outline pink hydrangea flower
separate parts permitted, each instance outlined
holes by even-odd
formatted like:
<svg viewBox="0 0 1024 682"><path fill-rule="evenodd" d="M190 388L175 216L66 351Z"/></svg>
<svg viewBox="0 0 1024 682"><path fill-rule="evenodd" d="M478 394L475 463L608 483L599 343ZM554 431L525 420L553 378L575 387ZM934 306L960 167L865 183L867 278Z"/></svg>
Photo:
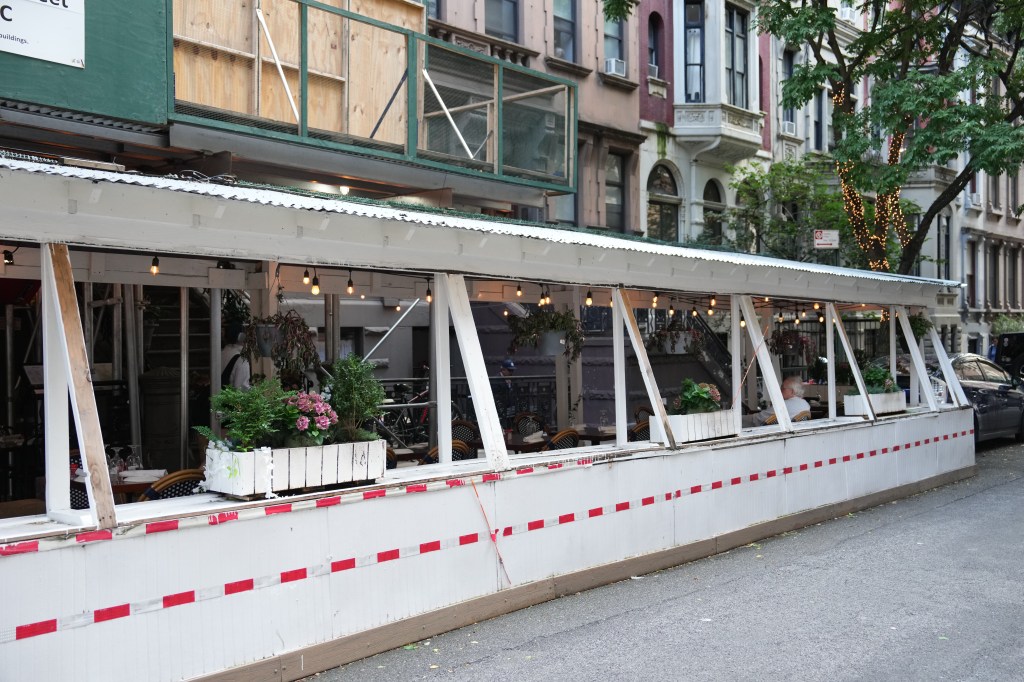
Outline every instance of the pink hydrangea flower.
<svg viewBox="0 0 1024 682"><path fill-rule="evenodd" d="M330 426L330 422L329 417L324 415L320 415L315 418L315 422L318 428L322 430L326 429Z"/></svg>
<svg viewBox="0 0 1024 682"><path fill-rule="evenodd" d="M300 431L305 431L308 429L310 422L309 418L305 416L299 416L296 421L296 428Z"/></svg>

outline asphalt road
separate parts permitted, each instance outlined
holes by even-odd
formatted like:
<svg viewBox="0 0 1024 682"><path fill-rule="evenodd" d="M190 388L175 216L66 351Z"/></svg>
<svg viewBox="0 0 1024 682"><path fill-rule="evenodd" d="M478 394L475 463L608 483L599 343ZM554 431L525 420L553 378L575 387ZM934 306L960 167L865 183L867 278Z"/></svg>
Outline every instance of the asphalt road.
<svg viewBox="0 0 1024 682"><path fill-rule="evenodd" d="M634 680L1024 680L1024 446L1005 441L978 447L979 474L976 478L757 543L717 556L542 604L359 661L309 678L317 682L343 680Z"/></svg>

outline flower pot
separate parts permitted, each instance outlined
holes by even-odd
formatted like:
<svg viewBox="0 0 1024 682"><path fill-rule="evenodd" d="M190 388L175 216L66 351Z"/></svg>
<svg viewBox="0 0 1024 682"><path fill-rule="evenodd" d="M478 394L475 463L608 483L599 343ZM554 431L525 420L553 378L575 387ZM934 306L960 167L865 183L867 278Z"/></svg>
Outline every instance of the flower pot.
<svg viewBox="0 0 1024 682"><path fill-rule="evenodd" d="M251 452L232 452L220 450L211 445L207 450L206 489L239 497L280 493L291 490L375 479L383 476L385 469L386 441L375 441L274 449L264 448Z"/></svg>
<svg viewBox="0 0 1024 682"><path fill-rule="evenodd" d="M543 355L553 356L565 353L565 342L564 333L555 331L541 333L538 344L538 352Z"/></svg>
<svg viewBox="0 0 1024 682"><path fill-rule="evenodd" d="M692 442L735 435L738 433L736 421L731 410L721 410L713 412L681 415L668 415L669 424L677 443ZM652 441L663 442L667 440L661 422L653 416L650 420L650 437Z"/></svg>
<svg viewBox="0 0 1024 682"><path fill-rule="evenodd" d="M906 396L903 390L891 393L868 394L871 406L876 415L898 413L906 410ZM843 400L844 412L845 416L867 416L867 409L861 394L855 395L846 395Z"/></svg>

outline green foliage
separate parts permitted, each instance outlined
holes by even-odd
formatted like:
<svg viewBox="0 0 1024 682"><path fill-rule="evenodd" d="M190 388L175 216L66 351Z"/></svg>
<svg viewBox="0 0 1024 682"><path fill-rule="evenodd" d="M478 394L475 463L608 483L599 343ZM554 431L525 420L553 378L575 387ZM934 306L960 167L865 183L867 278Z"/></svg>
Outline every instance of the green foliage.
<svg viewBox="0 0 1024 682"><path fill-rule="evenodd" d="M856 4L869 20L865 29L852 38L825 0L796 3L785 0L770 0L759 4L758 29L777 36L784 44L809 48L810 59L798 66L783 86L783 106L802 106L827 87L833 95L857 95L857 103L849 96L837 98L832 123L832 156L845 167L844 178L856 199L845 206L856 229L862 229L871 260L884 260L886 249L895 243L899 254L897 271L908 274L918 259L932 221L964 188L978 170L992 176L1015 171L1024 161L1024 73L1018 61L1024 53L1024 6L1018 4L901 2L898 7L878 0ZM941 185L931 204L924 207L917 223L901 230L899 218L880 212L878 222L863 212L872 197L895 194L918 172L934 166L942 167L962 154L968 161L951 182ZM867 101L861 94L864 83L872 87Z"/></svg>
<svg viewBox="0 0 1024 682"><path fill-rule="evenodd" d="M241 355L253 363L260 355L257 340L257 326L269 325L277 328L279 335L271 350L271 358L285 386L302 387L305 382L305 371L320 362L312 333L302 316L292 309L284 313L279 312L266 318L250 318L244 328L245 335Z"/></svg>
<svg viewBox="0 0 1024 682"><path fill-rule="evenodd" d="M897 392L900 390L888 369L875 365L869 365L863 370L862 375L868 394L891 393ZM858 393L855 389L849 393L855 395Z"/></svg>
<svg viewBox="0 0 1024 682"><path fill-rule="evenodd" d="M287 416L286 399L293 394L284 390L276 378L262 380L245 391L228 385L211 398L211 410L217 417L224 429L226 437L232 449L247 451L257 447L268 446L280 441ZM209 428L202 426L192 427L211 441L221 440Z"/></svg>
<svg viewBox="0 0 1024 682"><path fill-rule="evenodd" d="M528 317L509 316L507 323L513 335L510 350L512 354L519 348L528 346L537 347L541 337L546 332L559 332L565 335L565 355L572 361L576 360L581 354L585 339L581 323L571 310L557 311L551 308L542 307L533 310Z"/></svg>
<svg viewBox="0 0 1024 682"><path fill-rule="evenodd" d="M671 403L671 414L691 414L712 412L720 410L721 395L717 387L712 384L704 383L697 383L687 377L682 382L679 396Z"/></svg>
<svg viewBox="0 0 1024 682"><path fill-rule="evenodd" d="M990 329L993 334L1020 332L1024 331L1024 316L1020 315L1016 315L998 314L990 323Z"/></svg>
<svg viewBox="0 0 1024 682"><path fill-rule="evenodd" d="M639 0L604 0L604 14L606 19L611 20L624 20L628 18L636 6L639 5Z"/></svg>
<svg viewBox="0 0 1024 682"><path fill-rule="evenodd" d="M379 380L374 376L374 365L355 354L350 354L346 357L338 360L331 366L330 378L324 386L331 404L338 415L338 440L345 442L352 442L378 439L376 435L360 429L360 425L380 414L380 405L384 403L386 397L384 389Z"/></svg>

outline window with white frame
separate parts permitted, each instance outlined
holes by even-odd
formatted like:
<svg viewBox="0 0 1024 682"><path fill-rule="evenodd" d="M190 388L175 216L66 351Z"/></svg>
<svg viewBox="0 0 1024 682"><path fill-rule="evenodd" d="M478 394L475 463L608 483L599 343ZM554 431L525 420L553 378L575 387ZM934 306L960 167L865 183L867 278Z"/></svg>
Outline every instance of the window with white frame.
<svg viewBox="0 0 1024 682"><path fill-rule="evenodd" d="M663 23L659 14L655 13L651 13L648 20L648 43L647 47L648 61L648 77L659 78L664 79L666 74L660 73L663 60L661 54L662 47L661 45L663 34Z"/></svg>
<svg viewBox="0 0 1024 682"><path fill-rule="evenodd" d="M611 60L613 59L625 62L624 34L625 36L624 22L619 20L606 20L604 31L604 55L606 60Z"/></svg>
<svg viewBox="0 0 1024 682"><path fill-rule="evenodd" d="M576 61L575 39L577 22L576 17L576 0L554 0L553 15L555 57L572 62Z"/></svg>
<svg viewBox="0 0 1024 682"><path fill-rule="evenodd" d="M485 11L485 30L487 35L512 42L518 42L519 14L519 0L486 0Z"/></svg>
<svg viewBox="0 0 1024 682"><path fill-rule="evenodd" d="M647 236L653 238L671 242L678 241L678 230L679 208L681 201L678 195L677 184L670 169L663 164L658 164L652 169L647 182L648 199L647 216Z"/></svg>
<svg viewBox="0 0 1024 682"><path fill-rule="evenodd" d="M623 231L625 227L626 174L626 155L619 153L609 152L606 159L605 170L605 202L606 224L607 228Z"/></svg>
<svg viewBox="0 0 1024 682"><path fill-rule="evenodd" d="M704 5L702 1L686 0L684 7L684 19L685 41L684 49L685 67L685 101L689 103L699 103L704 101Z"/></svg>
<svg viewBox="0 0 1024 682"><path fill-rule="evenodd" d="M747 75L748 71L747 54L747 33L749 13L728 4L726 8L725 37L725 73L726 103L746 109L748 105L748 88Z"/></svg>
<svg viewBox="0 0 1024 682"><path fill-rule="evenodd" d="M710 180L705 186L703 193L703 217L704 223L703 242L714 245L721 245L723 240L723 232L721 216L725 209L724 202L721 189L716 181Z"/></svg>

